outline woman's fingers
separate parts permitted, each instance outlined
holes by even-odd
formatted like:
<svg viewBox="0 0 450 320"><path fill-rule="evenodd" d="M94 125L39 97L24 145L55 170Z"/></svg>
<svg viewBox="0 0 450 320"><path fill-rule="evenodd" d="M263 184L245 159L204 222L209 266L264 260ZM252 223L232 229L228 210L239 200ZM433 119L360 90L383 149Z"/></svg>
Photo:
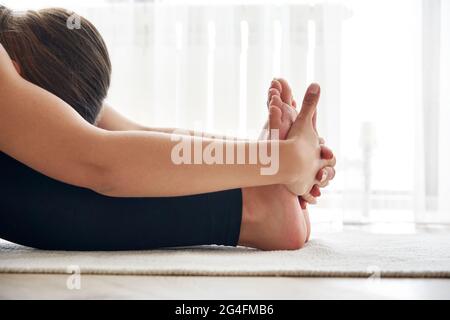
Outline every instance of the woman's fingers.
<svg viewBox="0 0 450 320"><path fill-rule="evenodd" d="M320 166L321 168L328 167L335 167L336 163L336 159L334 156L330 159L322 159L321 162L321 166Z"/></svg>
<svg viewBox="0 0 450 320"><path fill-rule="evenodd" d="M333 180L335 176L335 169L332 167L327 167L323 169L327 170L328 176L328 180Z"/></svg>
<svg viewBox="0 0 450 320"><path fill-rule="evenodd" d="M324 145L321 144L321 158L327 160L331 160L334 156L332 150ZM320 144L320 141L319 142Z"/></svg>
<svg viewBox="0 0 450 320"><path fill-rule="evenodd" d="M307 204L306 200L304 200L300 195L299 198L299 202L302 209L305 210L307 208Z"/></svg>
<svg viewBox="0 0 450 320"><path fill-rule="evenodd" d="M310 192L306 194L299 197L300 203L302 206L302 199L304 206L301 207L305 210L307 202L309 204L315 204L317 203L317 199L316 198L321 196L321 192L318 186L316 185L314 185L310 191Z"/></svg>
<svg viewBox="0 0 450 320"><path fill-rule="evenodd" d="M317 184L322 188L328 185L329 181L333 179L335 175L335 171L334 167L336 163L336 160L333 153L331 149L330 149L324 145L321 144L321 158L326 161L326 165L318 172L316 177L317 181Z"/></svg>
<svg viewBox="0 0 450 320"><path fill-rule="evenodd" d="M309 193L308 194L302 195L302 198L309 204L316 204L317 202L316 198Z"/></svg>
<svg viewBox="0 0 450 320"><path fill-rule="evenodd" d="M329 183L329 181L333 179L335 175L335 171L334 168L330 167L326 167L319 170L319 171L316 176L316 184L321 188L326 187Z"/></svg>
<svg viewBox="0 0 450 320"><path fill-rule="evenodd" d="M289 132L289 138L297 135L301 132L307 132L311 130L314 130L312 125L312 119L318 103L320 96L320 86L314 83L309 86L307 90L299 113ZM314 131L313 134L317 134ZM291 109L295 110L294 108Z"/></svg>
<svg viewBox="0 0 450 320"><path fill-rule="evenodd" d="M312 197L317 197L321 196L321 193L319 187L316 185L314 185L311 190L310 193L310 195L314 196Z"/></svg>
<svg viewBox="0 0 450 320"><path fill-rule="evenodd" d="M326 168L323 168L319 170L316 176L316 180L320 183L325 182L323 181L327 180L328 176L328 172L327 172Z"/></svg>

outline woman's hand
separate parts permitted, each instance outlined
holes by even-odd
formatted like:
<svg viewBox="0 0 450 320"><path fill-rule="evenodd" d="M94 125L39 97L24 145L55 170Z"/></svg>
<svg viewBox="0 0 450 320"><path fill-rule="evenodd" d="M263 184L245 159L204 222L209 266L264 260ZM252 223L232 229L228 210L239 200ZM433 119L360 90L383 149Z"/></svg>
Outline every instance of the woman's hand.
<svg viewBox="0 0 450 320"><path fill-rule="evenodd" d="M313 84L307 89L301 110L291 128L288 135L288 139L295 141L300 170L295 182L288 185L290 191L298 195L303 195L308 194L310 190L313 191L313 186L325 183L317 178L323 179L323 174L328 171L321 170L327 167L334 167L336 161L330 150L320 144L320 140L314 125L314 119L317 105L320 95L320 88L317 84Z"/></svg>
<svg viewBox="0 0 450 320"><path fill-rule="evenodd" d="M296 102L293 98L291 89L286 80L281 78L277 79L274 79L269 90L268 99L268 106L273 105L283 109L283 114L288 115L288 119L284 119L286 124L280 132L280 137L285 136L296 119L298 115L296 108ZM316 197L321 196L320 188L327 186L330 180L334 179L335 172L333 167L325 167L317 172L316 178L317 182L309 191L309 192L299 197L300 203L304 209L307 203L316 203ZM327 147L325 145L324 139L319 137L319 142L321 150L321 157L326 160L332 160L334 156L332 151ZM318 136L316 125L316 111L313 117L313 128Z"/></svg>

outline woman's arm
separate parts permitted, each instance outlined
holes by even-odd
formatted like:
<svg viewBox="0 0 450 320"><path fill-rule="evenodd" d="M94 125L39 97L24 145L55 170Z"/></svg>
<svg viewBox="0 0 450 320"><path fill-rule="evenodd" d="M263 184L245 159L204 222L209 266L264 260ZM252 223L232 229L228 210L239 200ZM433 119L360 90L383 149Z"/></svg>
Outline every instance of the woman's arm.
<svg viewBox="0 0 450 320"><path fill-rule="evenodd" d="M260 170L263 166L259 164L233 165L176 165L171 160L171 151L178 142L171 139L172 135L160 133L131 131L125 132L115 132L103 130L89 124L61 99L21 78L15 70L5 50L0 45L0 150L43 174L67 183L91 189L106 195L117 196L169 196L193 194L244 187L292 182L299 170L297 158L298 153L291 141L280 141L280 167L275 175L261 175ZM238 146L244 148L248 156L250 148L255 148L256 142L229 142L235 150ZM212 140L193 138L194 144L200 144L203 150Z"/></svg>
<svg viewBox="0 0 450 320"><path fill-rule="evenodd" d="M157 131L150 128L137 123L127 118L121 114L113 108L108 104L104 103L101 111L98 117L96 125L100 128L110 131Z"/></svg>
<svg viewBox="0 0 450 320"><path fill-rule="evenodd" d="M120 113L108 104L104 103L96 125L100 128L110 131L148 131L166 133L170 134L176 131L184 132L189 135L193 136L206 137L220 137L221 139L232 140L238 140L242 141L247 140L234 137L224 136L217 134L208 133L191 130L184 129L166 128L160 128L144 126L129 119ZM267 122L263 128L267 130L268 126Z"/></svg>

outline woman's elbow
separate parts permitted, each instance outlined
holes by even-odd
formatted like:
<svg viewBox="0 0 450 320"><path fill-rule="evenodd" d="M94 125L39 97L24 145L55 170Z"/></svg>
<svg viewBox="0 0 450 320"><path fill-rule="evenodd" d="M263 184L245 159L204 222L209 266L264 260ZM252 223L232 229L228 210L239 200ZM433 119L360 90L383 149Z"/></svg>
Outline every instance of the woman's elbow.
<svg viewBox="0 0 450 320"><path fill-rule="evenodd" d="M90 140L92 144L85 148L82 149L87 152L81 152L82 156L77 158L82 160L78 163L81 163L81 172L80 176L83 177L83 187L84 187L102 195L109 196L120 196L118 191L119 187L118 169L116 165L113 161L114 157L110 156L110 150L108 137L102 134L91 138Z"/></svg>
<svg viewBox="0 0 450 320"><path fill-rule="evenodd" d="M81 170L82 172L80 176L83 177L80 183L75 183L80 186L91 190L102 195L109 196L113 196L117 195L117 185L115 184L115 180L113 176L113 171L108 165L90 164L85 166Z"/></svg>
<svg viewBox="0 0 450 320"><path fill-rule="evenodd" d="M90 189L95 192L102 195L112 197L116 197L121 195L117 192L117 188L113 184L108 181L106 181L103 179L95 179L97 180L93 182L89 188Z"/></svg>
<svg viewBox="0 0 450 320"><path fill-rule="evenodd" d="M91 178L89 181L89 189L99 194L110 197L131 197L142 196L141 192L138 193L129 183L130 179L126 176L126 172L123 168L115 166L106 165L104 166L99 166L95 168Z"/></svg>

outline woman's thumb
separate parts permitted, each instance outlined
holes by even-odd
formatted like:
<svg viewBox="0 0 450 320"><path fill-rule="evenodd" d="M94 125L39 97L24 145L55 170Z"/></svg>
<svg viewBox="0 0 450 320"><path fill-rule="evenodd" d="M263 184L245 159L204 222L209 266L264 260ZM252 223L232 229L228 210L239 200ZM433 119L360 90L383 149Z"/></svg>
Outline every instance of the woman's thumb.
<svg viewBox="0 0 450 320"><path fill-rule="evenodd" d="M320 87L317 83L312 83L308 88L305 94L301 109L299 113L299 117L301 117L305 119L313 119L314 114L316 110L320 95Z"/></svg>

